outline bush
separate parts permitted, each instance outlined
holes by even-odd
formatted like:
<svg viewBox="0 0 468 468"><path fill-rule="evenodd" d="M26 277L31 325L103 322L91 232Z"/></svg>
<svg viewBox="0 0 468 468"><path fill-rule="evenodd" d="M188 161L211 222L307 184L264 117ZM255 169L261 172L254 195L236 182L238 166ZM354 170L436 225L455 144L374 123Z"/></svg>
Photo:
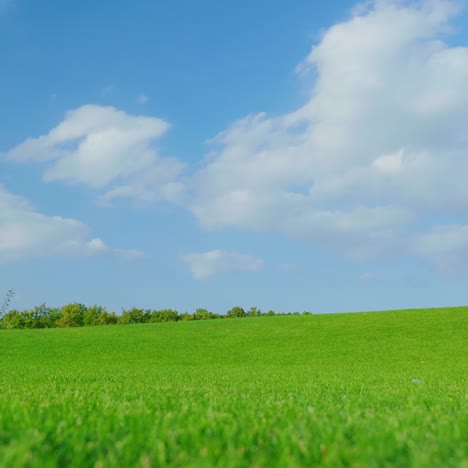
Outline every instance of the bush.
<svg viewBox="0 0 468 468"><path fill-rule="evenodd" d="M117 318L114 312L109 313L105 307L94 305L94 306L87 308L84 313L83 324L85 326L97 326L115 324L117 323Z"/></svg>
<svg viewBox="0 0 468 468"><path fill-rule="evenodd" d="M85 305L78 303L74 303L63 306L61 309L62 316L56 323L58 327L79 327L84 325L84 318L87 308Z"/></svg>
<svg viewBox="0 0 468 468"><path fill-rule="evenodd" d="M251 307L247 313L247 316L250 317L257 317L262 315L262 314L261 310L256 307Z"/></svg>
<svg viewBox="0 0 468 468"><path fill-rule="evenodd" d="M176 310L168 309L163 309L161 310L153 310L150 315L149 322L153 323L174 322L178 321L180 318L178 313Z"/></svg>
<svg viewBox="0 0 468 468"><path fill-rule="evenodd" d="M96 305L88 307L80 303L72 303L59 308L51 308L43 304L26 311L12 310L0 316L0 328L6 329L25 328L79 327L84 326L97 326L119 324L157 323L183 321L267 316L280 315L300 315L300 312L276 314L272 309L265 313L256 307L252 307L246 312L241 306L235 306L224 315L217 314L202 308L197 308L193 314L187 312L180 314L175 309L145 310L134 307L128 310L123 309L122 313L119 317L113 312L108 312L106 308ZM0 311L5 309L5 303L9 303L13 293L4 301L4 305ZM306 310L303 315L311 315Z"/></svg>
<svg viewBox="0 0 468 468"><path fill-rule="evenodd" d="M197 308L194 314L193 315L193 320L204 320L215 319L219 318L219 315L210 312L206 309L201 308Z"/></svg>
<svg viewBox="0 0 468 468"><path fill-rule="evenodd" d="M235 306L227 312L226 317L231 318L245 317L247 316L243 308L238 306Z"/></svg>
<svg viewBox="0 0 468 468"><path fill-rule="evenodd" d="M133 324L144 323L149 321L150 313L148 318L145 310L134 307L128 311L124 309L121 316L118 319L118 324Z"/></svg>
<svg viewBox="0 0 468 468"><path fill-rule="evenodd" d="M22 314L20 311L16 310L11 310L4 315L2 319L2 323L1 324L3 329L13 329L24 328L23 326L24 322L23 319Z"/></svg>
<svg viewBox="0 0 468 468"><path fill-rule="evenodd" d="M34 307L33 311L30 311L27 317L27 324L24 328L51 328L56 326L56 322L61 318L61 313L60 309L52 309L48 307L44 303L39 306Z"/></svg>

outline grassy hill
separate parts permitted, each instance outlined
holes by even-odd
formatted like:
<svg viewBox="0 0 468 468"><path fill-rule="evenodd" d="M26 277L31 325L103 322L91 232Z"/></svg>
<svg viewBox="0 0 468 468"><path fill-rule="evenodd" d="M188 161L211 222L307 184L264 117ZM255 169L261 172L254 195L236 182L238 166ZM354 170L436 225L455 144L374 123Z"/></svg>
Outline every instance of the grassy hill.
<svg viewBox="0 0 468 468"><path fill-rule="evenodd" d="M422 310L312 316L290 316L84 328L0 331L0 466L224 466L445 466L468 466L468 308Z"/></svg>

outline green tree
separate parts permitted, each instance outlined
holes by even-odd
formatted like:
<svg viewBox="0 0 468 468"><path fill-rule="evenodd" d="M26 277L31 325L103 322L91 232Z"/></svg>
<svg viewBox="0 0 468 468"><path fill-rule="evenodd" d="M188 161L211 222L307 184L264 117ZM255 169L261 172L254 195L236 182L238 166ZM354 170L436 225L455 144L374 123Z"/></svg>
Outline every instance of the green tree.
<svg viewBox="0 0 468 468"><path fill-rule="evenodd" d="M144 310L134 307L129 310L123 310L121 315L118 319L118 324L131 324L146 323L146 314Z"/></svg>
<svg viewBox="0 0 468 468"><path fill-rule="evenodd" d="M1 328L6 329L17 329L24 328L23 325L23 319L22 314L20 311L16 310L11 310L5 314L1 320Z"/></svg>
<svg viewBox="0 0 468 468"><path fill-rule="evenodd" d="M218 315L210 312L206 309L201 308L197 308L193 315L193 320L205 320L214 319L218 318Z"/></svg>
<svg viewBox="0 0 468 468"><path fill-rule="evenodd" d="M243 308L239 306L235 306L227 312L226 316L229 318L233 318L246 317L246 314Z"/></svg>
<svg viewBox="0 0 468 468"><path fill-rule="evenodd" d="M260 309L256 307L252 307L248 310L247 315L249 317L257 317L262 315L262 313Z"/></svg>
<svg viewBox="0 0 468 468"><path fill-rule="evenodd" d="M27 326L24 328L49 328L53 325L51 320L53 311L51 308L47 307L45 303L42 304L33 308L28 314L25 318L27 322Z"/></svg>
<svg viewBox="0 0 468 468"><path fill-rule="evenodd" d="M84 326L93 326L104 325L108 324L109 318L109 314L106 308L98 305L96 305L87 308L84 313L83 322Z"/></svg>
<svg viewBox="0 0 468 468"><path fill-rule="evenodd" d="M167 309L164 309L160 310L153 310L151 313L150 320L148 320L152 323L170 322L174 322L179 320L179 315L177 310Z"/></svg>
<svg viewBox="0 0 468 468"><path fill-rule="evenodd" d="M78 303L75 303L66 305L61 308L62 315L60 319L56 322L58 327L79 327L84 325L84 318L87 307L85 305Z"/></svg>
<svg viewBox="0 0 468 468"><path fill-rule="evenodd" d="M182 321L190 321L194 320L194 315L188 312L185 312L179 315L179 320Z"/></svg>
<svg viewBox="0 0 468 468"><path fill-rule="evenodd" d="M96 325L113 325L118 323L118 318L114 312L108 312L104 307L101 313L98 318Z"/></svg>

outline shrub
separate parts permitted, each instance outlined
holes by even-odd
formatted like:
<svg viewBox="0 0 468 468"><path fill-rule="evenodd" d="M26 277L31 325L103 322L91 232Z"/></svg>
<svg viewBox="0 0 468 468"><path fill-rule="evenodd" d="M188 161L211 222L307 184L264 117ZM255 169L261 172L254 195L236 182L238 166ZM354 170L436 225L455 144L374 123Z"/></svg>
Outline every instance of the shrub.
<svg viewBox="0 0 468 468"><path fill-rule="evenodd" d="M131 324L146 323L146 315L144 310L133 307L132 309L128 310L123 309L122 315L118 317L118 324Z"/></svg>
<svg viewBox="0 0 468 468"><path fill-rule="evenodd" d="M4 315L2 319L2 327L0 328L7 329L13 329L24 328L23 325L23 319L22 314L20 311L16 310L11 310Z"/></svg>
<svg viewBox="0 0 468 468"><path fill-rule="evenodd" d="M272 310L264 313L256 307L252 307L246 312L241 306L235 306L224 315L217 314L202 308L197 308L194 313L187 313L179 314L177 310L171 309L165 309L157 310L133 308L128 310L123 309L122 313L119 317L113 312L108 312L106 308L98 305L88 307L80 303L73 303L57 308L49 308L44 303L29 310L12 310L0 315L0 328L6 329L25 328L79 327L84 326L94 326L118 324L130 324L153 323L200 320L281 315L292 315L292 313L276 313ZM6 298L0 311L5 310L14 294L12 291ZM306 311L302 314L308 315L312 313ZM294 315L301 315L296 311Z"/></svg>
<svg viewBox="0 0 468 468"><path fill-rule="evenodd" d="M118 322L118 318L114 312L108 312L105 308L99 316L97 323L97 325L110 325L117 324Z"/></svg>
<svg viewBox="0 0 468 468"><path fill-rule="evenodd" d="M117 323L117 318L114 313L109 313L105 307L94 305L94 306L87 308L84 313L83 322L83 326L96 326L113 324Z"/></svg>
<svg viewBox="0 0 468 468"><path fill-rule="evenodd" d="M27 324L24 328L49 328L54 327L61 316L60 310L48 308L45 303L42 304L33 308L33 310L29 312L29 316L27 318Z"/></svg>
<svg viewBox="0 0 468 468"><path fill-rule="evenodd" d="M179 315L179 320L182 321L190 321L194 320L194 319L193 315L187 312L184 313Z"/></svg>
<svg viewBox="0 0 468 468"><path fill-rule="evenodd" d="M261 310L256 307L251 307L247 313L247 316L250 317L257 317L262 315L262 314Z"/></svg>
<svg viewBox="0 0 468 468"><path fill-rule="evenodd" d="M63 306L61 309L62 316L56 323L58 327L78 327L84 325L84 318L87 308L85 305L78 303L74 303Z"/></svg>
<svg viewBox="0 0 468 468"><path fill-rule="evenodd" d="M226 316L229 318L235 318L242 317L246 317L246 314L243 308L238 306L235 306L227 312Z"/></svg>
<svg viewBox="0 0 468 468"><path fill-rule="evenodd" d="M149 322L154 323L169 322L173 322L178 321L180 317L179 316L178 312L176 310L168 309L163 309L161 310L153 310L150 315Z"/></svg>
<svg viewBox="0 0 468 468"><path fill-rule="evenodd" d="M206 309L201 308L197 308L193 315L193 320L203 320L216 319L220 316L211 312L210 312Z"/></svg>

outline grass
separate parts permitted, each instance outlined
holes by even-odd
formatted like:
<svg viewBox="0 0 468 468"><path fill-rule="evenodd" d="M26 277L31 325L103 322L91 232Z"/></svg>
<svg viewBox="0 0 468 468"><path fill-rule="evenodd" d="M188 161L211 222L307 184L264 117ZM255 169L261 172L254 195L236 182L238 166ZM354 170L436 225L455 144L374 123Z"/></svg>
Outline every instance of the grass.
<svg viewBox="0 0 468 468"><path fill-rule="evenodd" d="M316 316L293 316L66 329L0 331L0 466L202 466L304 466L355 467L416 466L468 467L468 308L426 310Z"/></svg>

